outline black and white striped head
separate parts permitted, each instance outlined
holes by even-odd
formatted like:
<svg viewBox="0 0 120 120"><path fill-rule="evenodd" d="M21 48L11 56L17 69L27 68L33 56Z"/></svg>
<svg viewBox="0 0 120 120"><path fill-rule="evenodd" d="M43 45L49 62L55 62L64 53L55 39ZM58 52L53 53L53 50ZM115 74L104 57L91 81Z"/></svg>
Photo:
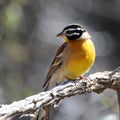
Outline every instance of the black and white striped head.
<svg viewBox="0 0 120 120"><path fill-rule="evenodd" d="M56 36L66 37L69 41L74 40L78 40L89 39L90 37L89 33L83 28L78 24L71 24L67 26L66 26L61 33L60 33Z"/></svg>

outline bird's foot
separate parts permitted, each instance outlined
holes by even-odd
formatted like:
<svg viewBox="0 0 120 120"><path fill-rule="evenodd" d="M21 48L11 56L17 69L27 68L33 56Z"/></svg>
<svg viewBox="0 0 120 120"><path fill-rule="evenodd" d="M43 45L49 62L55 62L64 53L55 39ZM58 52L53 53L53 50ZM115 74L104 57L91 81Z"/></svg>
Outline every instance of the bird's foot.
<svg viewBox="0 0 120 120"><path fill-rule="evenodd" d="M80 76L79 75L78 80L82 80L80 79L84 80L87 80L88 78L89 77Z"/></svg>

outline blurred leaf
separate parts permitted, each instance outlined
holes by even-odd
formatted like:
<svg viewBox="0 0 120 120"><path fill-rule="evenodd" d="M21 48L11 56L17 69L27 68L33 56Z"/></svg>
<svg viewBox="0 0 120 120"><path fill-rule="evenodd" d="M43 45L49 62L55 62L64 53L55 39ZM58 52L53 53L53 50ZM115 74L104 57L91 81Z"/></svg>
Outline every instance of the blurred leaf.
<svg viewBox="0 0 120 120"><path fill-rule="evenodd" d="M19 62L25 62L29 59L28 58L27 48L21 44L14 38L9 39L9 38L3 41L5 42L3 43L5 50L7 53L11 58L12 59Z"/></svg>
<svg viewBox="0 0 120 120"><path fill-rule="evenodd" d="M101 103L106 106L112 106L114 103L114 101L108 97L104 96L100 99L100 101Z"/></svg>
<svg viewBox="0 0 120 120"><path fill-rule="evenodd" d="M27 5L28 1L29 0L11 0L11 2L15 3L19 3L18 4L23 6L26 5Z"/></svg>
<svg viewBox="0 0 120 120"><path fill-rule="evenodd" d="M21 24L22 19L23 15L23 13L22 9L20 5L16 3L12 3L8 5L4 10L3 15L2 13L3 17L2 15L2 20L4 24L4 27L7 29L5 30L11 33L12 31L13 33L17 32Z"/></svg>

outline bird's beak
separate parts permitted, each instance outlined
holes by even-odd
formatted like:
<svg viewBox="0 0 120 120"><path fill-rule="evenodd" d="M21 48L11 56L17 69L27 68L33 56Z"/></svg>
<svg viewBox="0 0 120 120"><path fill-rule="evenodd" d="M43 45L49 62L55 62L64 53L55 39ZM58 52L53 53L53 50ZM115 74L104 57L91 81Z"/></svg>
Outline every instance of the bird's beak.
<svg viewBox="0 0 120 120"><path fill-rule="evenodd" d="M63 37L65 35L63 31L61 32L60 33L55 36L57 37Z"/></svg>

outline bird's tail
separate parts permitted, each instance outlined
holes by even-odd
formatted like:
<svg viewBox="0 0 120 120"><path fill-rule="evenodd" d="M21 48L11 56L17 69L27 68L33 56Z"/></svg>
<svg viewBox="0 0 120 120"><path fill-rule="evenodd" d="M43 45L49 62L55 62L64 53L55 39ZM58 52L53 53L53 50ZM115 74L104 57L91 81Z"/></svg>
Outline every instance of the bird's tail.
<svg viewBox="0 0 120 120"><path fill-rule="evenodd" d="M117 90L117 95L119 108L119 120L120 120L120 90Z"/></svg>
<svg viewBox="0 0 120 120"><path fill-rule="evenodd" d="M49 120L49 116L50 106L47 106L44 108L46 112L45 117L45 119L43 120Z"/></svg>

